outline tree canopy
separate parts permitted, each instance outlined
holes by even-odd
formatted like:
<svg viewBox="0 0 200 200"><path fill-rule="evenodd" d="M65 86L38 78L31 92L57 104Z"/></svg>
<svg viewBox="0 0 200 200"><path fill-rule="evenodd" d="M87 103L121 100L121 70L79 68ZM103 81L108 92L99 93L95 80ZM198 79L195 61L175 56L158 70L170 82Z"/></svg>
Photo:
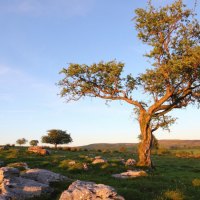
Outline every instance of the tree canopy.
<svg viewBox="0 0 200 200"><path fill-rule="evenodd" d="M20 145L20 146L28 142L27 141L25 138L20 138L22 139L19 139L15 142Z"/></svg>
<svg viewBox="0 0 200 200"><path fill-rule="evenodd" d="M37 146L39 142L38 140L32 140L28 143L32 146Z"/></svg>
<svg viewBox="0 0 200 200"><path fill-rule="evenodd" d="M133 105L139 122L141 134L141 142L139 146L139 165L148 166L152 166L150 156L153 139L153 132L160 128L169 129L170 125L174 123L176 119L168 115L171 110L184 108L190 104L195 104L200 105L200 26L198 21L195 17L194 13L191 9L187 9L182 0L178 0L171 4L157 8L152 5L150 0L146 9L140 8L136 9L134 18L135 28L138 32L138 38L146 45L151 47L150 51L146 54L153 66L143 73L134 78L131 74L123 76L124 64L115 60L106 62L95 63L91 65L70 63L67 68L62 69L60 73L65 76L58 84L61 88L60 95L68 101L74 100L76 101L86 96L93 97L98 97L107 100L121 100ZM143 97L140 101L133 95L135 90L143 91L141 93L148 94L149 99Z"/></svg>
<svg viewBox="0 0 200 200"><path fill-rule="evenodd" d="M70 134L67 133L67 131L65 131L57 129L52 129L47 131L47 136L43 136L41 141L43 142L41 143L46 143L53 144L55 145L55 149L56 148L58 144L67 144L71 142L72 142L72 138L71 138Z"/></svg>

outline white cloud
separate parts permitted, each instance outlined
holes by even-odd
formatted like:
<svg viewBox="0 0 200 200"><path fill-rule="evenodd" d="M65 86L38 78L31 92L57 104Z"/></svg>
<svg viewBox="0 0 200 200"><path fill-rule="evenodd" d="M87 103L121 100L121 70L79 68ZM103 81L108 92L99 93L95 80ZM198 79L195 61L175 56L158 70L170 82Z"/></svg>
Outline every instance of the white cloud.
<svg viewBox="0 0 200 200"><path fill-rule="evenodd" d="M86 14L90 11L93 6L94 0L14 0L10 1L0 1L0 12L3 13L12 13L28 15L35 16L51 16L56 17L60 16L65 17L78 16L76 15L81 16Z"/></svg>

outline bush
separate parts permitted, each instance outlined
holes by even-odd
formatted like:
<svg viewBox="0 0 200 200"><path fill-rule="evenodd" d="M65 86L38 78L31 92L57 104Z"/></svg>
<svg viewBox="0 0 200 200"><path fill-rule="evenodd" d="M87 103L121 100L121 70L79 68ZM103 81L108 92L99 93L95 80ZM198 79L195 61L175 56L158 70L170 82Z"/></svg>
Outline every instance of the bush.
<svg viewBox="0 0 200 200"><path fill-rule="evenodd" d="M196 178L197 179L193 179L192 184L194 187L199 187L200 185L200 179Z"/></svg>
<svg viewBox="0 0 200 200"><path fill-rule="evenodd" d="M60 162L59 166L60 168L64 168L70 170L82 170L83 168L83 164L79 162L72 160L64 160Z"/></svg>
<svg viewBox="0 0 200 200"><path fill-rule="evenodd" d="M62 149L65 151L71 151L71 147L63 147Z"/></svg>
<svg viewBox="0 0 200 200"><path fill-rule="evenodd" d="M178 190L172 191L174 190L170 191L166 191L164 194L167 199L174 200L183 200L184 199L184 195Z"/></svg>
<svg viewBox="0 0 200 200"><path fill-rule="evenodd" d="M153 150L152 149L152 154L161 155L169 155L172 153L170 151L164 148L159 148L161 149Z"/></svg>

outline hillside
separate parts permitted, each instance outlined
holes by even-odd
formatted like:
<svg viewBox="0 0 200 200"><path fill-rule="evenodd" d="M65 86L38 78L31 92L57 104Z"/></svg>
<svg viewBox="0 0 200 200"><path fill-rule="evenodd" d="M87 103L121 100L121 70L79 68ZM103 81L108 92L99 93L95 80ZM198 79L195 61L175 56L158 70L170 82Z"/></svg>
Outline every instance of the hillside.
<svg viewBox="0 0 200 200"><path fill-rule="evenodd" d="M159 147L162 148L172 149L189 148L200 148L200 140L159 140ZM136 143L94 143L96 144L91 144L83 146L80 147L83 148L87 149L104 150L118 150L123 147L124 148L125 148L128 150L132 149L136 149L138 144Z"/></svg>

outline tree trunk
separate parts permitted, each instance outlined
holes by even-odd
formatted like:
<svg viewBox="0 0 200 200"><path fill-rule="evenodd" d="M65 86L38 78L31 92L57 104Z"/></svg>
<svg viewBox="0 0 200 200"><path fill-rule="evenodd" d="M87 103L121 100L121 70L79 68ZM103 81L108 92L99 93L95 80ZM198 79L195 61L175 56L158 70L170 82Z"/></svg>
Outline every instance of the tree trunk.
<svg viewBox="0 0 200 200"><path fill-rule="evenodd" d="M55 145L55 149L57 149L57 144L53 144Z"/></svg>
<svg viewBox="0 0 200 200"><path fill-rule="evenodd" d="M146 115L140 115L139 121L140 125L141 137L141 142L139 144L138 148L138 152L139 160L137 164L138 166L153 167L151 159L151 152L152 136L152 132L150 126L150 117Z"/></svg>

